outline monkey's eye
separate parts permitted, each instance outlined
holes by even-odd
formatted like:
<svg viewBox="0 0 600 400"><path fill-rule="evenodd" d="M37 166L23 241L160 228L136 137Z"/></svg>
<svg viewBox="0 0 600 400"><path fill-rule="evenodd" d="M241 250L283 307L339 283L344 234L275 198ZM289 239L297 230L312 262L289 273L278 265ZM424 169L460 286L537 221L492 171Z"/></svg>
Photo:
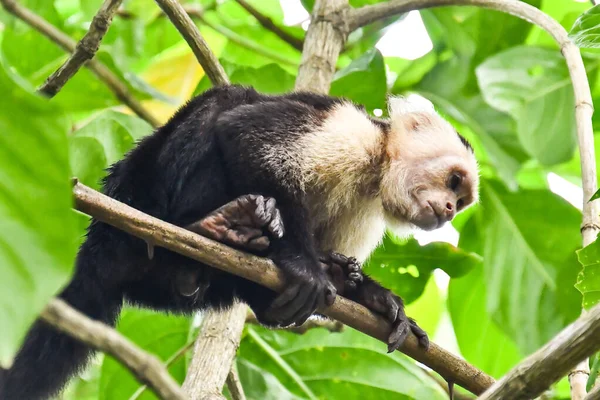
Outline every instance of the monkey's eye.
<svg viewBox="0 0 600 400"><path fill-rule="evenodd" d="M464 201L463 199L459 199L456 204L457 208L457 210L461 210L462 209L464 205Z"/></svg>
<svg viewBox="0 0 600 400"><path fill-rule="evenodd" d="M453 173L450 177L449 183L448 185L451 190L456 191L461 183L462 181L462 176L456 173Z"/></svg>

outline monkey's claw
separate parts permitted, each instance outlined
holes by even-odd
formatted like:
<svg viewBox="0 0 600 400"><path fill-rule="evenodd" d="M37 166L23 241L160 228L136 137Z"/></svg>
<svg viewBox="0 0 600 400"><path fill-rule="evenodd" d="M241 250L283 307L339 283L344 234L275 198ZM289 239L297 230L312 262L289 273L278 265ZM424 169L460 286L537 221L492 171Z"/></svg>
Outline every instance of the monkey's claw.
<svg viewBox="0 0 600 400"><path fill-rule="evenodd" d="M246 250L262 251L267 249L270 244L270 237L278 239L284 235L284 227L280 212L276 207L276 202L274 198L266 198L260 195L244 195L226 204L208 215L201 220L186 227L187 229L234 247Z"/></svg>
<svg viewBox="0 0 600 400"><path fill-rule="evenodd" d="M404 342L410 331L414 334L418 340L420 346L427 350L429 347L429 340L425 331L417 325L413 319L406 316L402 299L387 289L382 288L378 288L373 292L366 296L364 303L368 308L385 316L392 323L392 329L388 339L388 352L391 352L399 348Z"/></svg>

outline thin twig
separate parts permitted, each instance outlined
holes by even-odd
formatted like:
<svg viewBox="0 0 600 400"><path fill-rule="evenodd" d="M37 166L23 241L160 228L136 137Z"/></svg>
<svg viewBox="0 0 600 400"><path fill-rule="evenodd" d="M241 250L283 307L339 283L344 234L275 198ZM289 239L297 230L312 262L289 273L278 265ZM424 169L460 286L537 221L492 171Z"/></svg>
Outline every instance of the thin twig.
<svg viewBox="0 0 600 400"><path fill-rule="evenodd" d="M67 52L72 53L75 51L77 43L67 35L45 20L27 8L21 5L15 0L0 0L0 4L10 13L17 17L61 47ZM92 59L85 64L116 96L121 101L140 117L156 127L160 125L159 121L154 118L135 98L128 89L110 69L96 59Z"/></svg>
<svg viewBox="0 0 600 400"><path fill-rule="evenodd" d="M167 369L174 363L186 354L189 350L193 348L194 344L194 341L190 341L190 342L183 346L168 359L164 363L164 367ZM146 385L142 385L128 400L137 400L145 391L149 387Z"/></svg>
<svg viewBox="0 0 600 400"><path fill-rule="evenodd" d="M175 0L155 0L176 27L188 44L207 75L214 85L224 85L230 82L223 68L216 57L212 52L192 20L180 3Z"/></svg>
<svg viewBox="0 0 600 400"><path fill-rule="evenodd" d="M43 320L60 331L65 333L90 346L109 354L118 360L132 371L140 382L145 383L162 399L181 400L186 399L185 393L172 378L159 360L154 356L143 351L115 330L102 323L93 320L76 310L62 300L53 298L41 314Z"/></svg>
<svg viewBox="0 0 600 400"><path fill-rule="evenodd" d="M37 90L51 98L56 95L72 76L74 76L78 71L86 62L94 57L100 46L100 44L110 25L115 13L123 0L105 0L97 14L93 18L88 31L84 36L77 44L71 55L63 65L48 78L42 86Z"/></svg>
<svg viewBox="0 0 600 400"><path fill-rule="evenodd" d="M583 359L591 355L600 349L600 305L597 305L574 322L565 328L549 342L540 349L528 357L497 382L477 399L483 400L500 399L524 400L535 398L540 395L552 384L568 373L571 368Z"/></svg>
<svg viewBox="0 0 600 400"><path fill-rule="evenodd" d="M333 333L338 333L343 331L344 326L341 322L334 320L322 318L311 318L301 325L297 326L274 328L270 329L275 329L282 330L298 334L303 334L312 329L319 328L323 328ZM254 314L250 309L248 312L246 319L246 323L256 325L260 325Z"/></svg>
<svg viewBox="0 0 600 400"><path fill-rule="evenodd" d="M392 0L352 10L349 14L348 21L351 30L364 26L379 19L392 15L420 9L449 5L477 6L508 13L538 25L552 36L559 46L567 64L574 89L576 121L581 163L583 194L583 219L582 226L583 246L587 246L595 240L600 229L600 222L597 203L588 201L597 190L594 138L592 124L593 104L589 84L579 49L569 40L567 32L559 23L538 9L524 2L513 0ZM589 364L584 360L569 374L572 400L580 400L586 395L586 385L589 374Z"/></svg>
<svg viewBox="0 0 600 400"><path fill-rule="evenodd" d="M226 381L232 400L246 400L246 397L238 375L237 368L235 363L232 365Z"/></svg>
<svg viewBox="0 0 600 400"><path fill-rule="evenodd" d="M296 62L285 57L276 52L262 46L253 41L242 36L221 25L215 24L206 19L202 14L194 16L207 26L225 37L233 43L246 48L254 52L255 53L285 64L297 67L298 65Z"/></svg>
<svg viewBox="0 0 600 400"><path fill-rule="evenodd" d="M278 268L269 260L241 252L148 215L91 189L77 182L73 190L77 209L102 221L149 242L225 271L255 282L276 291L281 291L284 287L284 278ZM460 358L432 343L428 351L422 350L414 336L410 335L400 350L406 354L434 370L446 379L450 380L476 394L480 394L494 382L492 378ZM363 306L338 296L334 305L320 312L353 328L385 342L389 335L391 328L386 319L373 313Z"/></svg>
<svg viewBox="0 0 600 400"><path fill-rule="evenodd" d="M296 37L284 30L273 22L272 19L264 15L245 0L236 0L236 2L255 18L259 23L262 26L273 33L296 49L302 51L304 41Z"/></svg>

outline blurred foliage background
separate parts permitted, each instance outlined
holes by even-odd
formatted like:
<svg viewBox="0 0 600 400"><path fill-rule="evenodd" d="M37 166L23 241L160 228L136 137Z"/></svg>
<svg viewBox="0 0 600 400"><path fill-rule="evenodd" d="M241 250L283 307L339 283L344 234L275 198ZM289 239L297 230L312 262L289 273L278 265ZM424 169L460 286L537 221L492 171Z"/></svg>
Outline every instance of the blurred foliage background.
<svg viewBox="0 0 600 400"><path fill-rule="evenodd" d="M405 16L390 17L354 32L339 60L331 92L364 104L370 112L385 113L386 94L417 94L429 100L474 145L482 171L481 203L452 222L460 237L457 245L439 241L423 245L415 239L402 240L388 236L365 267L366 271L405 298L409 315L413 315L435 340L493 376L498 378L578 316L584 304L587 308L598 301L600 274L596 274L600 250L594 245L579 252L581 211L549 188L549 176L579 185L581 178L576 142L573 93L565 62L551 38L540 29L506 14L469 7L448 7L420 12L434 49L415 60L384 56L374 45ZM69 177L74 176L97 190L106 167L122 157L142 137L151 133L153 128L124 107L93 73L83 67L51 102L35 94L35 90L67 57L58 46L2 10L0 14L0 277L0 364L8 366L26 331L46 302L69 280L75 255L89 218L73 210ZM246 325L237 364L248 399L446 399L445 392L433 375L400 353L386 354L385 345L347 327L341 334L316 328L303 335ZM153 1L125 0L96 57L108 66L162 123L192 96L211 86L185 42ZM181 1L194 13L195 22L235 83L249 84L266 93L292 91L302 53L263 27L234 0L213 1ZM153 352L170 365L169 371L182 383L190 355L176 356L194 337L199 321L129 308L122 316L117 329L144 349ZM70 385L61 399L107 399L156 398L148 391L136 394L141 385L111 357L99 356L91 367ZM101 5L101 0L24 0L20 2L78 41ZM591 8L591 3L568 0L529 0L569 30L580 15ZM279 0L254 0L249 3L299 39L305 34L302 26L285 26ZM595 102L600 105L598 78L600 56L595 49L582 50ZM550 398L568 398L568 385L564 379L553 388ZM378 0L350 0L354 7ZM596 113L593 126L600 130L600 117ZM310 11L312 1L302 3Z"/></svg>

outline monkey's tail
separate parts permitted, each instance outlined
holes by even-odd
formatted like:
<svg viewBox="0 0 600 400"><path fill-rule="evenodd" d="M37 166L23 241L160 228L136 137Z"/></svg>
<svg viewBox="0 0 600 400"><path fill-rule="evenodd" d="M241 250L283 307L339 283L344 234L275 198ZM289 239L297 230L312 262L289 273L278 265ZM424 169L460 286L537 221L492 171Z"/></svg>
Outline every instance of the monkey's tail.
<svg viewBox="0 0 600 400"><path fill-rule="evenodd" d="M34 323L17 355L11 368L7 370L0 369L0 400L37 400L46 399L60 391L72 376L80 371L85 365L92 354L92 350L78 341L64 334L58 332L39 319ZM77 264L76 272L72 281L59 296L72 306L93 319L101 321L109 325L114 326L122 305L122 296L116 293L110 293L100 285L101 281L96 275L96 270L89 265L80 265L86 262L79 258Z"/></svg>

